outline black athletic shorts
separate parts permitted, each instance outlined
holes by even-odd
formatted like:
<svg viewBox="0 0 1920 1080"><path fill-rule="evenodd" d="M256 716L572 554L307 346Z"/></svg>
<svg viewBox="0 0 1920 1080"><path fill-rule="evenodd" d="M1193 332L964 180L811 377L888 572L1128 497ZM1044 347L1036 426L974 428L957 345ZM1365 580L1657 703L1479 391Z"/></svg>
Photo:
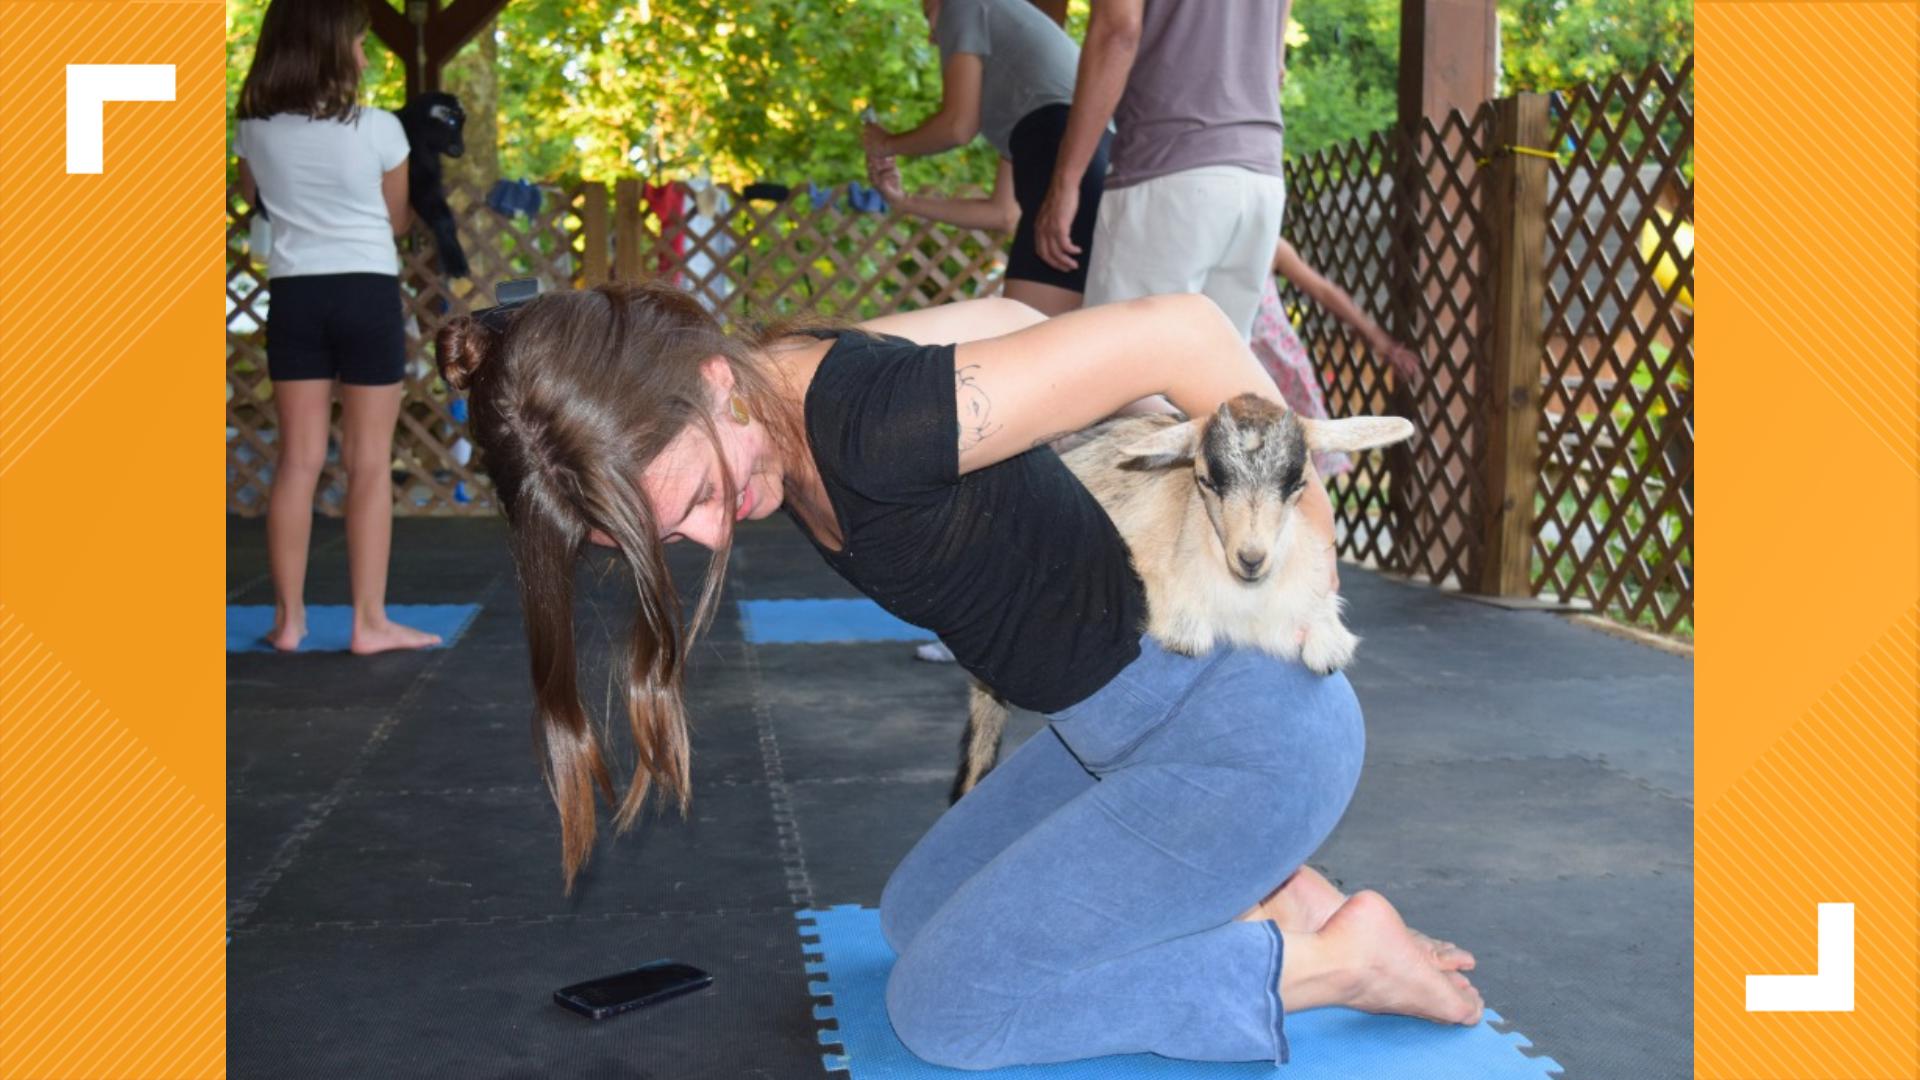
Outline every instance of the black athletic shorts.
<svg viewBox="0 0 1920 1080"><path fill-rule="evenodd" d="M404 376L405 342L401 295L397 276L368 273L284 276L270 281L267 345L269 373L274 381L338 378L345 385L388 385L400 382Z"/></svg>
<svg viewBox="0 0 1920 1080"><path fill-rule="evenodd" d="M1078 210L1069 234L1080 250L1075 271L1060 271L1039 258L1034 241L1034 226L1050 185L1060 145L1066 130L1069 105L1056 103L1031 111L1014 126L1009 137L1016 200L1022 210L1009 255L1006 277L1058 286L1076 292L1083 292L1093 243L1094 225L1108 169L1108 155L1111 132L1104 133L1082 178Z"/></svg>

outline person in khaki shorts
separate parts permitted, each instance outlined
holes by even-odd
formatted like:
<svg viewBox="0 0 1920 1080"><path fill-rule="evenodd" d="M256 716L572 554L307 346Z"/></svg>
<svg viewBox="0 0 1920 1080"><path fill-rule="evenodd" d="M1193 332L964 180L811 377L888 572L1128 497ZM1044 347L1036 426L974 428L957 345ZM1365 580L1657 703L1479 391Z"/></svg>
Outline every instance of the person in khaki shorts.
<svg viewBox="0 0 1920 1080"><path fill-rule="evenodd" d="M1076 266L1083 253L1070 237L1081 178L1110 119L1117 124L1103 199L1096 222L1085 296L1086 306L1162 293L1200 292L1212 299L1245 336L1251 334L1284 212L1283 131L1279 100L1285 33L1291 0L1093 0L1071 111L1050 189L1035 229L1040 258L1062 271Z"/></svg>

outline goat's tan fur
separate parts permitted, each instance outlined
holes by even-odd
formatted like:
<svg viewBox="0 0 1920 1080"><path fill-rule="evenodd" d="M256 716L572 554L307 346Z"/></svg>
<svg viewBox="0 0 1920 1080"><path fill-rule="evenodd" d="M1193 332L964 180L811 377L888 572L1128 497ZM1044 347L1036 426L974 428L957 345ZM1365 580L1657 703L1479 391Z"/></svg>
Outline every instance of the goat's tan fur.
<svg viewBox="0 0 1920 1080"><path fill-rule="evenodd" d="M1414 434L1411 423L1394 417L1360 417L1337 421L1304 421L1263 399L1243 394L1202 424L1163 416L1134 417L1101 424L1061 457L1111 517L1145 586L1148 611L1147 634L1172 651L1196 655L1221 644L1258 648L1327 674L1348 664L1359 641L1339 619L1343 601L1331 587L1333 550L1307 536L1290 499L1280 499L1269 475L1228 495L1211 491L1206 439L1227 440L1231 451L1260 463L1255 470L1293 461L1295 456L1274 440L1305 438L1291 475L1314 483L1310 450L1362 450L1402 441ZM969 791L995 763L1006 718L1006 705L976 680L972 685L962 764L953 791L955 799ZM1261 568L1255 578L1243 576L1250 558Z"/></svg>

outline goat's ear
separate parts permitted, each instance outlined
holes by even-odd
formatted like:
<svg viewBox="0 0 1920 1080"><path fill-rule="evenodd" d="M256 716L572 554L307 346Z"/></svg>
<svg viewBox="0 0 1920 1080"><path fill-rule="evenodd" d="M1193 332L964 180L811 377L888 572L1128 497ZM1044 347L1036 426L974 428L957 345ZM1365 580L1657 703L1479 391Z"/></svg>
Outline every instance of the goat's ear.
<svg viewBox="0 0 1920 1080"><path fill-rule="evenodd" d="M1405 418L1381 416L1361 416L1332 420L1302 419L1308 446L1313 450L1355 452L1398 443L1413 437L1416 428Z"/></svg>
<svg viewBox="0 0 1920 1080"><path fill-rule="evenodd" d="M1194 458L1194 444L1195 426L1191 420L1159 427L1150 434L1122 445L1119 449L1122 468L1141 471L1192 466Z"/></svg>

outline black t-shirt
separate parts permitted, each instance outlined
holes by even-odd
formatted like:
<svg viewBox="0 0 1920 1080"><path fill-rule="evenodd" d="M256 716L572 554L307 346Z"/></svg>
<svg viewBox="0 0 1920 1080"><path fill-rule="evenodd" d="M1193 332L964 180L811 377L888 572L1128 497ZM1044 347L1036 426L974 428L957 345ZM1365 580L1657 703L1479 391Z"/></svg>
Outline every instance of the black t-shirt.
<svg viewBox="0 0 1920 1080"><path fill-rule="evenodd" d="M842 529L844 552L815 544L842 577L897 617L936 633L966 669L1015 705L1040 712L1057 712L1091 695L1138 656L1146 599L1124 543L1102 508L1050 449L1039 448L962 476L958 470L954 348L848 331L837 335L805 396L805 422L813 454Z"/></svg>

